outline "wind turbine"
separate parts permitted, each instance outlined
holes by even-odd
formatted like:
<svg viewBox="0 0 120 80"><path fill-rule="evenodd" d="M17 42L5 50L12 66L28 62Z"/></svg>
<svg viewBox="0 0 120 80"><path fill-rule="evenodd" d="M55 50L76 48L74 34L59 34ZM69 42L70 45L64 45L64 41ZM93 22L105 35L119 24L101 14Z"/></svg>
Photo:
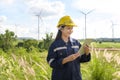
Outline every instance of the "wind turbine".
<svg viewBox="0 0 120 80"><path fill-rule="evenodd" d="M86 25L86 21L87 15L94 11L94 10L94 9L87 12L86 13L80 10L80 11L84 16L85 14L85 38L86 40L87 36L86 28L87 30Z"/></svg>
<svg viewBox="0 0 120 80"><path fill-rule="evenodd" d="M111 19L111 23L112 33L112 41L114 41L114 26L118 24L114 24L112 20Z"/></svg>
<svg viewBox="0 0 120 80"><path fill-rule="evenodd" d="M40 25L39 27L40 21L41 20L42 21L41 15L42 11L42 9L38 14L34 15L38 17L38 40L39 42L40 32L40 27L39 29Z"/></svg>

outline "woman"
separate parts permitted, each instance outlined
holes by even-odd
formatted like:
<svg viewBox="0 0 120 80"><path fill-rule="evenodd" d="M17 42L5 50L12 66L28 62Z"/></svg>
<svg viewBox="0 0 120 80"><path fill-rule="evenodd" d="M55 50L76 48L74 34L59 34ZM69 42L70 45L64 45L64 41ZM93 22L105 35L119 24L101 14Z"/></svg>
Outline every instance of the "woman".
<svg viewBox="0 0 120 80"><path fill-rule="evenodd" d="M47 61L52 68L53 69L52 72L52 80L82 80L81 76L80 67L80 63L85 62L86 62L90 61L91 55L90 57L89 46L86 45L84 48L85 52L83 55L80 55L80 53L78 53L78 51L81 46L81 45L76 39L72 39L70 36L73 31L73 27L75 27L76 26L70 17L71 16L63 16L59 21L57 26L58 28L58 33L55 40L51 45L48 52Z"/></svg>

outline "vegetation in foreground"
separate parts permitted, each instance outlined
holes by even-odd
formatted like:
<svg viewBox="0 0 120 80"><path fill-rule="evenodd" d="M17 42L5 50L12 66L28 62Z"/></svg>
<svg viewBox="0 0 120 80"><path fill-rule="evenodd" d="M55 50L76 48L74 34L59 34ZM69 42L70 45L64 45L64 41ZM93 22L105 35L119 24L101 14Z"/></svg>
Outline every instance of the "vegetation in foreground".
<svg viewBox="0 0 120 80"><path fill-rule="evenodd" d="M46 38L39 42L36 40L23 40L18 42L18 40L16 40L16 37L14 33L10 31L6 30L5 34L0 34L0 80L39 80L51 80L51 69L46 61L46 57L48 48L52 41L52 34L46 34ZM81 64L81 68L83 80L120 80L120 55L119 51L114 52L114 51L111 52L106 50L106 48L104 51L96 50L92 48L91 51L92 58L90 62ZM93 46L98 47L106 47L110 46L114 44L114 48L116 46L118 46L119 49L119 43L102 43L98 45L98 43L93 43ZM104 45L106 46L103 46Z"/></svg>
<svg viewBox="0 0 120 80"><path fill-rule="evenodd" d="M7 54L0 50L0 69L0 80L4 79L5 80L50 80L51 74L51 69L46 61L46 59L47 51L41 52L42 53L34 51L30 53L26 53L26 51L22 49L23 50L17 50L18 53L15 53ZM120 78L120 59L120 55L119 53L113 54L112 52L110 53L105 50L104 52L93 50L92 53L92 57L91 61L87 63L83 63L81 66L81 68L83 80L115 80L119 80Z"/></svg>

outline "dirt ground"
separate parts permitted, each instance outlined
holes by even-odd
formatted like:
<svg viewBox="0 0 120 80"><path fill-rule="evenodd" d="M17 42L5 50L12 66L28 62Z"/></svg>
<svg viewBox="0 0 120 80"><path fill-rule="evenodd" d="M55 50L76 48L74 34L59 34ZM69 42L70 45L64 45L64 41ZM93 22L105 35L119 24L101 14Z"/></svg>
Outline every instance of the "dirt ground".
<svg viewBox="0 0 120 80"><path fill-rule="evenodd" d="M120 48L94 48L92 49L99 50L103 50L114 51L120 51Z"/></svg>

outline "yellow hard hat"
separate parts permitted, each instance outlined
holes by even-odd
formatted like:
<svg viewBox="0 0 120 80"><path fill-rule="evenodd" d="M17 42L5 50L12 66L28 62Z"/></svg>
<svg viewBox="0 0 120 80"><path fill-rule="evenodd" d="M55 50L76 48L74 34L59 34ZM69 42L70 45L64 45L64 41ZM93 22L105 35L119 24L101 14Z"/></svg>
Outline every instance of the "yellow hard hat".
<svg viewBox="0 0 120 80"><path fill-rule="evenodd" d="M77 25L72 21L72 20L70 16L63 16L59 21L57 25L58 28L63 25L72 27L75 26Z"/></svg>

